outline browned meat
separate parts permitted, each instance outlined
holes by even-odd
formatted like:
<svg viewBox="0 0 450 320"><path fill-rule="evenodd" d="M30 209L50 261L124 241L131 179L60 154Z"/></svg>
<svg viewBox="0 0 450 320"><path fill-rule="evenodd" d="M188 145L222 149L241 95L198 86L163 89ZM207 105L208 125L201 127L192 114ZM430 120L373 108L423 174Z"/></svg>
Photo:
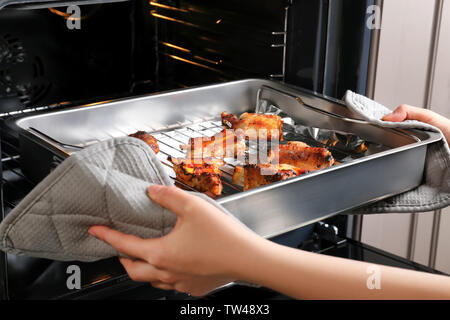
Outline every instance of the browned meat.
<svg viewBox="0 0 450 320"><path fill-rule="evenodd" d="M156 155L159 151L159 146L157 140L150 134L146 132L142 131L139 131L137 132L128 136L133 137L141 140L148 144L154 152Z"/></svg>
<svg viewBox="0 0 450 320"><path fill-rule="evenodd" d="M224 126L237 132L243 132L247 140L258 140L259 137L265 137L269 140L271 140L273 136L281 141L283 140L283 122L280 116L272 115L258 114L246 113L242 114L238 119L236 115L223 112L222 115L222 123Z"/></svg>
<svg viewBox="0 0 450 320"><path fill-rule="evenodd" d="M212 157L223 158L235 158L244 154L246 148L245 141L241 138L237 136L233 130L225 130L212 137L207 137L191 138L188 145L182 145L181 148L188 151L186 157L192 159L197 158L208 158Z"/></svg>
<svg viewBox="0 0 450 320"><path fill-rule="evenodd" d="M273 162L277 163L276 155L278 151L278 163L291 165L299 168L303 168L312 171L314 171L333 166L335 161L330 151L324 148L314 148L302 142L289 142L285 145L281 145L269 151L269 159Z"/></svg>
<svg viewBox="0 0 450 320"><path fill-rule="evenodd" d="M276 182L285 180L308 173L309 171L305 169L302 169L288 165L280 165L261 164L257 165L247 165L243 167L236 167L232 180L232 183L243 186L245 191Z"/></svg>
<svg viewBox="0 0 450 320"><path fill-rule="evenodd" d="M221 195L223 188L221 178L222 174L219 168L225 165L224 161L219 159L181 159L169 157L168 159L174 166L174 170L176 174L177 180L201 192L208 192L215 196Z"/></svg>

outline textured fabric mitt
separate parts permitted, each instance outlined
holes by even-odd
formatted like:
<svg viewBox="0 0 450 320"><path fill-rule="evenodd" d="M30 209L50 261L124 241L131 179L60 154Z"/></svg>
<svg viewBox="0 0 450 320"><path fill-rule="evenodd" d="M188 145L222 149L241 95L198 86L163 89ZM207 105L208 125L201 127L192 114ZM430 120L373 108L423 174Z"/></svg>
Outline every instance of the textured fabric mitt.
<svg viewBox="0 0 450 320"><path fill-rule="evenodd" d="M364 214L375 213L413 213L434 211L450 205L450 150L447 142L444 137L442 140L429 146L426 157L425 172L425 178L422 185L413 190L377 203L352 213ZM348 90L343 100L349 109L369 122L379 126L388 128L411 129L419 129L442 133L439 129L433 126L417 121L408 120L400 123L388 122L381 120L384 116L393 112L384 106L366 97L362 96Z"/></svg>
<svg viewBox="0 0 450 320"><path fill-rule="evenodd" d="M114 256L118 253L109 245L89 235L87 231L91 225L105 225L128 234L132 234L145 238L161 237L171 231L177 219L176 215L154 203L147 197L146 190L151 184L172 185L172 181L151 149L143 142L137 139L126 137L111 140L97 144L75 154L67 159L31 191L5 219L0 226L0 250L17 255L25 255L64 261L71 261L75 260L89 262ZM202 194L194 193L215 205L228 214L226 210L215 202Z"/></svg>

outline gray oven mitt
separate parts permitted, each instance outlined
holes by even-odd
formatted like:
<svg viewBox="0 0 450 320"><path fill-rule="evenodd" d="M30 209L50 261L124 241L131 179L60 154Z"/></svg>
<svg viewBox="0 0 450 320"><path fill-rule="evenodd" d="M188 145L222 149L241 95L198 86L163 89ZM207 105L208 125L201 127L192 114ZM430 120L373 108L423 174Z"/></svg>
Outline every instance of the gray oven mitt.
<svg viewBox="0 0 450 320"><path fill-rule="evenodd" d="M154 203L147 197L146 190L151 184L172 185L172 181L151 149L142 140L126 137L111 140L94 145L69 157L27 195L0 225L0 250L17 255L25 255L56 260L69 261L76 260L90 262L118 255L112 247L88 234L89 227L93 225L106 225L125 233L132 234L145 238L161 237L171 231L177 219L176 215ZM224 208L203 194L193 193L209 201L231 216Z"/></svg>
<svg viewBox="0 0 450 320"><path fill-rule="evenodd" d="M447 142L444 137L442 140L429 146L426 157L425 172L425 178L422 185L413 190L376 203L373 205L360 209L352 213L362 214L377 213L416 213L433 211L450 206L450 150ZM408 120L401 123L387 122L380 120L386 115L391 113L392 111L380 104L368 98L348 90L344 98L346 104L349 109L369 122L379 126L388 128L411 129L421 129L440 133L443 136L442 132L436 127L417 121Z"/></svg>

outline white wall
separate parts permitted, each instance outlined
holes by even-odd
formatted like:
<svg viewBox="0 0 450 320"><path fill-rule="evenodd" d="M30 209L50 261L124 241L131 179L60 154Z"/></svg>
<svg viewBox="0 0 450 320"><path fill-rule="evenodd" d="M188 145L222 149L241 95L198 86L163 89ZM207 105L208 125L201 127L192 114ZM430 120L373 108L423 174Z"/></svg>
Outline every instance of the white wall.
<svg viewBox="0 0 450 320"><path fill-rule="evenodd" d="M433 34L433 26L436 0L384 0L381 32L380 37L377 70L375 82L374 99L393 109L403 103L423 107L425 103ZM362 241L366 243L401 256L407 257L411 219L411 214L381 215L363 216ZM444 0L444 15L442 19L442 23L434 85L432 93L432 109L450 117L450 0ZM418 216L418 224L414 255L414 260L423 264L428 265L433 213L425 213ZM446 210L442 216L437 263L437 269L450 273L450 210Z"/></svg>
<svg viewBox="0 0 450 320"><path fill-rule="evenodd" d="M382 28L380 37L375 94L375 99L384 104L393 108L403 103L414 105L422 107L425 99L428 70L428 64L430 51L435 4L435 0L384 0L382 18Z"/></svg>
<svg viewBox="0 0 450 320"><path fill-rule="evenodd" d="M433 92L431 105L433 110L442 114L450 118L450 0L445 0L440 32L440 40L438 49L436 69L434 80ZM441 218L436 266L437 269L450 273L450 208L443 210Z"/></svg>

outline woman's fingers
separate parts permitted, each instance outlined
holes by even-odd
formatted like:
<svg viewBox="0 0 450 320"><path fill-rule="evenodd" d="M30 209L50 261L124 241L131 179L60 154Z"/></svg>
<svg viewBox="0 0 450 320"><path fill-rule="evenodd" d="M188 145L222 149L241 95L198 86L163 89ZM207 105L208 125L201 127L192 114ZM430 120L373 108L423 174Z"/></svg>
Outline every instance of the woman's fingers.
<svg viewBox="0 0 450 320"><path fill-rule="evenodd" d="M447 141L450 141L450 120L432 111L427 109L419 108L407 105L401 105L392 113L383 117L383 121L397 122L401 122L405 120L415 120L423 122L429 124L438 128L442 131Z"/></svg>
<svg viewBox="0 0 450 320"><path fill-rule="evenodd" d="M398 107L393 113L389 114L382 118L383 121L394 122L401 122L407 119L407 113L401 110L400 111Z"/></svg>
<svg viewBox="0 0 450 320"><path fill-rule="evenodd" d="M178 188L174 187L169 187L157 185L153 185L147 189L147 194L153 201L162 206L168 209L180 217L195 212L195 208L199 206L199 198L184 191Z"/></svg>
<svg viewBox="0 0 450 320"><path fill-rule="evenodd" d="M165 272L159 269L144 261L137 260L133 260L128 258L123 257L119 257L119 260L127 272L127 273L132 280L138 282L144 282L161 281L165 276Z"/></svg>
<svg viewBox="0 0 450 320"><path fill-rule="evenodd" d="M164 290L175 290L174 285L170 284L168 284L158 281L152 281L151 283L152 287Z"/></svg>
<svg viewBox="0 0 450 320"><path fill-rule="evenodd" d="M392 113L383 117L382 121L397 122L401 122L407 120L415 120L427 123L430 123L431 120L429 110L424 109L411 106L407 105L401 105Z"/></svg>
<svg viewBox="0 0 450 320"><path fill-rule="evenodd" d="M91 235L109 244L117 250L117 251L129 256L142 259L143 260L149 260L149 255L151 259L151 252L153 248L156 256L156 249L152 242L156 242L158 239L143 239L139 237L133 235L129 235L109 228L105 226L93 226L88 231Z"/></svg>

